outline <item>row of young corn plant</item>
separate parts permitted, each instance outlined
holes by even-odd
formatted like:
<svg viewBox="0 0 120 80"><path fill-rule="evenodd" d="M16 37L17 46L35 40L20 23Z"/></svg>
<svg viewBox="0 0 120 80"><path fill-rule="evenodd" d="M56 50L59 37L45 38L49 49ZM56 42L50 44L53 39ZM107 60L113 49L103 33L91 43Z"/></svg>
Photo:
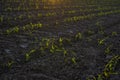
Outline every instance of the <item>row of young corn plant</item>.
<svg viewBox="0 0 120 80"><path fill-rule="evenodd" d="M64 58L65 57L66 57L70 55L74 55L72 56L71 57L71 61L76 64L75 54L74 51L72 51L66 48L66 46L71 46L72 42L78 41L82 39L82 35L79 31L78 33L70 38L61 37L57 38L49 38L51 39L47 38L42 38L40 42L39 43L39 47L35 49L30 50L29 52L25 54L26 61L29 61L31 57L31 55L34 55L34 53L39 53L39 55L44 54L48 55L45 53L50 53L54 55L54 54L59 53L61 54L62 52Z"/></svg>
<svg viewBox="0 0 120 80"><path fill-rule="evenodd" d="M88 9L82 9L81 7L79 11L79 9L77 10L71 10L65 11L63 8L62 12L59 13L55 12L49 12L42 14L44 13L39 13L38 11L37 15L35 14L30 14L28 13L27 17L26 14L21 14L15 17L5 17L5 15L1 15L1 19L0 22L7 21L7 22L12 21L20 20L27 19L31 19L38 18L47 17L45 18L50 17L58 16L56 15L59 14L63 16L66 15L73 14L71 15L75 14L74 15L77 13L82 13L80 14L85 13L91 13L92 12L93 13L97 11L103 12L102 11L104 12L104 10L107 11L105 10L110 10L114 9L112 10L116 9L115 10L119 8L116 7L97 7L99 8L91 9L92 8Z"/></svg>
<svg viewBox="0 0 120 80"><path fill-rule="evenodd" d="M112 14L116 14L120 13L120 10L113 10L115 11L102 12L90 14L81 16L76 16L68 18L66 18L65 17L64 22L70 22L74 21L75 22L81 20L91 19L95 17L99 17L106 16Z"/></svg>
<svg viewBox="0 0 120 80"><path fill-rule="evenodd" d="M98 33L96 33L97 35L101 35L103 37L101 38L94 39L92 40L92 38L90 38L91 36L95 34L95 33L96 32L89 30L91 31L87 33L91 35L90 36L87 38L89 38L89 40L92 44L94 42L98 42L96 43L97 45L95 46L98 46L98 49L99 47L102 52L103 50L103 55L110 56L111 55L112 56L108 61L107 59L107 63L104 65L104 69L101 71L102 72L94 76L86 78L88 80L110 80L108 79L112 76L119 75L119 73L120 72L116 71L116 67L118 66L120 60L119 51L114 52L111 50L113 50L115 46L113 45L115 44L110 41L109 40L108 42L109 38L113 38L118 35L118 32L114 31L113 31L110 33L109 34L105 33L106 28L104 27L106 26L102 26L98 21L96 24L96 26L98 29ZM92 42L90 41L92 41L94 41Z"/></svg>
<svg viewBox="0 0 120 80"><path fill-rule="evenodd" d="M120 60L120 56L118 54L117 56L113 56L107 63L104 67L103 71L99 74L97 74L97 75L90 78L89 77L85 79L90 80L109 80L111 75L119 75L120 73L119 72L115 70L117 66L118 65Z"/></svg>
<svg viewBox="0 0 120 80"><path fill-rule="evenodd" d="M34 58L35 55L35 58L40 57L45 55L52 54L54 55L59 54L63 55L63 56L65 60L65 62L70 62L74 64L77 64L76 58L76 54L75 52L71 50L66 48L66 46L70 46L74 40L74 42L77 41L78 41L82 39L82 34L80 32L76 33L73 37L72 35L71 38L60 37L56 38L52 37L54 38L45 38L43 37L40 41L40 43L38 39L37 41L39 46L30 50L29 51L25 53L24 58L25 58L25 62L27 62ZM9 61L3 64L1 62L0 67L4 68L5 67L10 69L14 64L17 64L17 62L13 60L7 60Z"/></svg>
<svg viewBox="0 0 120 80"><path fill-rule="evenodd" d="M37 53L37 56L46 55L47 55L47 53L53 54L53 55L57 53L61 54L62 53L64 57L65 57L65 62L69 60L66 60L67 57L69 56L66 56L72 54L73 56L69 59L73 64L77 64L77 60L74 52L73 52L68 49L66 49L64 43L67 43L67 45L72 45L70 44L74 41L78 41L82 39L83 37L83 35L79 32L71 38L66 38L60 37L56 39L57 38L49 38L51 39L47 38L42 38L41 42L40 43L40 47L33 49L32 49L26 53L25 54L25 60L28 61L29 61L34 58L32 57L35 56ZM117 56L115 56L106 64L104 69L102 73L101 71L101 73L96 75L96 77L88 78L85 79L90 80L99 80L110 79L108 78L112 75L114 75L118 74L118 72L114 72L115 69L117 64L118 64L118 62L120 59L120 58L117 54ZM103 42L107 39L104 40L102 39L98 41L98 45L101 46L105 44L105 42ZM6 65L10 68L13 64L14 65L15 62L13 61L9 61ZM118 33L114 32L111 34L112 36L117 35L117 34ZM98 23L95 24L100 28L99 26L102 26ZM101 29L99 29L100 31L101 33ZM108 51L109 53L109 48Z"/></svg>
<svg viewBox="0 0 120 80"><path fill-rule="evenodd" d="M95 14L90 14L83 16L77 16L70 18L66 18L65 17L64 22L71 22L76 21L74 22L81 20L91 19L95 17L97 17L101 16L99 17L109 15L111 14L120 13L120 10L114 10L116 11L102 12ZM16 26L12 28L6 30L5 33L8 34L13 33L17 33L22 30L24 31L27 30L31 29L32 31L32 29L41 28L43 24L41 23L33 24L35 23L30 23L26 25L21 27Z"/></svg>
<svg viewBox="0 0 120 80"><path fill-rule="evenodd" d="M104 10L109 9L113 9L114 7L109 8L108 6L108 8L106 7L100 8L102 7L98 7L97 11L98 10ZM90 9L86 9L84 10L80 8L80 12L87 12L85 11L89 12L92 10ZM68 13L75 13L75 10L74 12L72 11L73 12L69 11ZM21 14L19 17L21 18ZM25 2L27 1L22 1ZM28 9L30 8L29 6ZM18 2L17 0L16 2ZM33 3L32 1L31 3ZM13 8L15 8L14 6ZM27 8L26 6L25 8ZM20 11L19 9L18 11ZM24 9L23 11L25 11ZM34 3L35 3L35 2L34 1ZM83 8L84 8L84 7L83 6ZM9 9L10 9L10 8L9 7ZM96 9L95 10L96 12ZM8 12L9 12L9 11L8 10ZM14 11L13 10L13 12L14 12ZM46 13L46 15L47 15L47 14ZM30 16L30 15L29 14L29 16ZM31 17L32 17L32 16L31 15Z"/></svg>
<svg viewBox="0 0 120 80"><path fill-rule="evenodd" d="M11 11L9 12L16 11L27 11L34 10L47 9L47 10L52 8L53 9L54 9L56 5L56 8L58 4L59 6L59 4L63 6L64 5L69 2L71 2L69 0L65 1L67 0L64 0L64 3L62 0L60 1L61 0L57 1L56 0L52 1L48 0L49 1L43 0L38 1L40 0L27 0L17 1L13 1L9 0L11 1L8 1L4 2L6 1L1 1L3 4L6 3L4 6L5 6L4 9L4 11ZM53 5L53 2L55 2L57 3ZM16 6L16 7L13 6L17 5Z"/></svg>
<svg viewBox="0 0 120 80"><path fill-rule="evenodd" d="M9 0L6 1L6 5L9 7L5 9L6 11L11 10L12 11L12 8L15 8L15 9L13 9L13 10L19 10L19 11L23 9L23 10L29 10L34 8L34 11L35 9L40 9L41 8L41 5L47 5L47 3L49 3L49 1L46 1L46 0L41 0L42 1L34 0L34 1L33 0L22 0L22 1L13 0L13 1ZM94 0L90 1L87 0L87 1L84 1L84 0L80 1L79 2L82 6L86 6L87 5L87 6L94 6L94 4L96 4L96 3L102 3L105 4L104 2L106 2L106 1L102 1L100 2L100 1L94 1ZM18 4L19 7L16 7L16 8L15 7L11 7L10 5L7 5L7 4L11 4L12 5L13 2L15 6L15 4ZM61 5L65 3L66 5L68 2L71 2L67 0L64 1L61 0L61 1L57 1L57 2L62 2L62 4ZM80 7L77 5L77 6L67 6L71 8L71 7ZM114 4L113 2L115 2L115 1L110 1L110 4ZM76 1L71 1L73 4L76 3ZM29 8L25 8L27 3L27 6L29 6ZM1 2L3 2L4 3L4 1L2 0ZM66 6L64 5L66 7ZM19 3L19 4L18 3ZM102 4L101 4L102 5ZM47 7L47 6L46 6ZM49 8L49 7L48 8Z"/></svg>
<svg viewBox="0 0 120 80"><path fill-rule="evenodd" d="M16 26L12 28L8 29L4 31L3 30L3 34L8 34L6 35L13 34L17 33L21 31L22 31L22 32L31 30L35 29L39 29L39 28L43 27L42 23L39 22L39 23L34 24L36 23L30 23L21 27L22 26Z"/></svg>
<svg viewBox="0 0 120 80"><path fill-rule="evenodd" d="M91 9L92 8L88 9L82 9L81 7L79 11L79 9L77 10L71 10L65 11L63 8L63 11L59 13L60 15L64 16L65 15L74 14L75 15L77 13L87 13L85 12L89 13L87 12L91 13L92 11L92 13L97 11L101 11L99 12L109 10L115 10L119 8L115 7L97 7L99 8ZM52 17L57 16L58 13L54 12L49 12L45 13L44 14L42 13L37 13L37 15L31 14L33 15L30 14L29 13L27 18L30 18L28 19L32 18L31 19L35 18L39 17L38 18L44 17L42 16L47 17ZM19 16L14 18L15 17L9 17L11 18L7 17L9 18L5 20L12 20L21 19L19 20L26 18L26 13L25 15L21 14ZM1 18L1 23L3 21L4 15L2 15ZM15 19L12 19L13 18Z"/></svg>

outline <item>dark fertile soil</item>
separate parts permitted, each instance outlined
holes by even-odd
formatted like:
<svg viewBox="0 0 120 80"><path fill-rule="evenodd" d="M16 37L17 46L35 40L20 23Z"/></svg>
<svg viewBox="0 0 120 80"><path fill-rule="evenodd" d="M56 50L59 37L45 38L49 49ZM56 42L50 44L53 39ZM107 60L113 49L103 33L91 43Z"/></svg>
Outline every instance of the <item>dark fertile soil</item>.
<svg viewBox="0 0 120 80"><path fill-rule="evenodd" d="M6 2L2 1L1 0L2 6L0 14L1 16L4 15L4 17L3 22L1 19L0 26L0 80L120 80L120 12L118 13L100 16L96 16L89 19L80 20L68 22L64 22L64 19L67 18L95 13L98 13L102 11L82 12L79 12L80 9L95 9L98 7L112 7L111 9L105 10L103 12L114 10L113 6L114 7L116 7L116 10L120 10L120 6L118 4L120 1L118 0L112 1L114 0L110 0L111 2L104 0L100 3L98 0L92 0L94 1L98 1L97 3L87 3L87 1L82 3L81 4L82 7L73 8L75 7L64 8L65 4L57 6L55 4L56 8L57 9L47 9L49 10L44 9L38 10L32 9L27 12L28 11L15 11L13 10L12 12L3 10L8 6L6 5L10 3L13 8L12 2ZM8 34L7 35L6 30L12 29L15 25L16 26L20 27L20 29L25 25L32 23L37 24L35 23L41 22L43 25L43 27L39 28L32 29L22 30ZM70 10L74 10L78 11L77 13L73 14L67 14L62 15L60 11L72 11ZM46 17L45 14L49 12L56 12L57 15L53 16L50 16ZM68 7L69 6L81 5L74 1L73 3L68 4ZM18 16L22 14L24 17L21 19L13 20ZM37 13L42 13L43 15L40 19L37 15ZM30 52L30 58L26 61L27 56L25 55ZM50 40L50 44L47 48L46 46L47 42L45 41ZM76 36L79 32L82 36L82 38L76 37ZM53 47L56 49L50 48L53 44L58 47ZM26 17L30 14L33 17L31 18ZM62 44L60 41L61 37L63 39ZM113 60L116 55L117 59ZM51 50L56 50L52 53ZM3 3L7 3L4 6ZM8 17L11 17L9 21ZM112 67L107 65L110 65L111 63ZM112 63L109 62L112 61ZM60 50L62 51L57 51Z"/></svg>

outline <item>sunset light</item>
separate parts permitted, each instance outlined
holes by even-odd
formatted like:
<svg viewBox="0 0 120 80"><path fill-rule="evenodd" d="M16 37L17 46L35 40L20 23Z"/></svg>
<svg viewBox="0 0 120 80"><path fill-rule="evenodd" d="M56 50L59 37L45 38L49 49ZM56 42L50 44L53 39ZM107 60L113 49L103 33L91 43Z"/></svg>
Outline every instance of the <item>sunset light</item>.
<svg viewBox="0 0 120 80"><path fill-rule="evenodd" d="M57 5L61 3L61 1L59 0L48 0L48 3L52 5Z"/></svg>

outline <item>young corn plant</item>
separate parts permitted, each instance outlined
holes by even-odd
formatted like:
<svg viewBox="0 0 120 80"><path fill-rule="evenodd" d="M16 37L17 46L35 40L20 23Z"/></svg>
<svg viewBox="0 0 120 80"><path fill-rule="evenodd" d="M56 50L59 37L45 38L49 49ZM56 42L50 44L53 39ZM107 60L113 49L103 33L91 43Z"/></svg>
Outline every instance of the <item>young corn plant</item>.
<svg viewBox="0 0 120 80"><path fill-rule="evenodd" d="M74 57L72 57L71 60L73 64L74 64L78 63L76 62L76 58Z"/></svg>
<svg viewBox="0 0 120 80"><path fill-rule="evenodd" d="M105 80L102 74L98 74L97 77L93 76L91 77L89 77L85 80Z"/></svg>
<svg viewBox="0 0 120 80"><path fill-rule="evenodd" d="M67 50L64 49L63 51L64 55L64 58L67 54Z"/></svg>
<svg viewBox="0 0 120 80"><path fill-rule="evenodd" d="M112 45L109 45L105 50L105 54L110 54L111 52Z"/></svg>
<svg viewBox="0 0 120 80"><path fill-rule="evenodd" d="M0 23L4 21L3 20L4 16L0 16Z"/></svg>
<svg viewBox="0 0 120 80"><path fill-rule="evenodd" d="M98 41L98 45L103 45L105 43L105 39L99 39Z"/></svg>
<svg viewBox="0 0 120 80"><path fill-rule="evenodd" d="M86 80L97 80L96 77L92 76L91 77L87 77Z"/></svg>
<svg viewBox="0 0 120 80"><path fill-rule="evenodd" d="M18 33L20 29L19 28L17 25L16 27L15 27L11 29L6 30L6 34L17 33Z"/></svg>
<svg viewBox="0 0 120 80"><path fill-rule="evenodd" d="M43 14L42 13L38 13L37 15L38 17L42 17Z"/></svg>
<svg viewBox="0 0 120 80"><path fill-rule="evenodd" d="M19 27L17 26L13 28L12 31L14 33L18 33L19 31Z"/></svg>
<svg viewBox="0 0 120 80"><path fill-rule="evenodd" d="M82 38L82 34L80 32L75 35L75 40L81 40Z"/></svg>
<svg viewBox="0 0 120 80"><path fill-rule="evenodd" d="M46 44L46 48L48 48L50 44L50 39L47 39Z"/></svg>
<svg viewBox="0 0 120 80"><path fill-rule="evenodd" d="M98 45L104 45L105 44L105 40L109 38L110 37L106 37L102 39L98 39Z"/></svg>
<svg viewBox="0 0 120 80"><path fill-rule="evenodd" d="M97 76L96 80L104 80L103 75L99 74L98 73L98 78Z"/></svg>
<svg viewBox="0 0 120 80"><path fill-rule="evenodd" d="M45 52L45 48L41 46L39 50L40 50L40 52L44 54Z"/></svg>
<svg viewBox="0 0 120 80"><path fill-rule="evenodd" d="M6 33L8 36L11 32L12 31L8 29L7 31L6 29Z"/></svg>
<svg viewBox="0 0 120 80"><path fill-rule="evenodd" d="M87 34L89 35L93 35L94 33L94 31L90 30L88 30Z"/></svg>
<svg viewBox="0 0 120 80"><path fill-rule="evenodd" d="M30 58L30 54L28 53L26 53L25 56L26 61L28 61Z"/></svg>
<svg viewBox="0 0 120 80"><path fill-rule="evenodd" d="M7 65L9 69L14 63L14 61L9 61Z"/></svg>
<svg viewBox="0 0 120 80"><path fill-rule="evenodd" d="M60 36L59 41L60 46L64 45L63 44L63 37L62 39Z"/></svg>
<svg viewBox="0 0 120 80"><path fill-rule="evenodd" d="M112 32L112 36L117 36L119 34L116 32Z"/></svg>
<svg viewBox="0 0 120 80"><path fill-rule="evenodd" d="M50 50L51 53L55 53L56 49L55 45L53 44L52 43Z"/></svg>
<svg viewBox="0 0 120 80"><path fill-rule="evenodd" d="M30 60L31 54L32 54L37 50L33 49L31 50L27 53L26 52L25 57L26 61Z"/></svg>
<svg viewBox="0 0 120 80"><path fill-rule="evenodd" d="M103 72L104 76L108 78L111 74L112 75L119 74L116 72L114 72L117 64L118 64L119 59L120 61L120 56L118 55L116 56L114 56L106 65Z"/></svg>

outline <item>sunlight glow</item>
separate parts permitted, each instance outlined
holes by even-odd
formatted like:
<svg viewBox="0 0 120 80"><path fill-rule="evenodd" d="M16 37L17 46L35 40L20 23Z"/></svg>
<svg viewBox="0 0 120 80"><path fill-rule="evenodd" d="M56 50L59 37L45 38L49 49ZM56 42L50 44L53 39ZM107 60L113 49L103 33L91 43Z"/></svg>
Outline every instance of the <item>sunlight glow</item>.
<svg viewBox="0 0 120 80"><path fill-rule="evenodd" d="M49 0L49 4L56 5L61 3L61 1L59 0Z"/></svg>

